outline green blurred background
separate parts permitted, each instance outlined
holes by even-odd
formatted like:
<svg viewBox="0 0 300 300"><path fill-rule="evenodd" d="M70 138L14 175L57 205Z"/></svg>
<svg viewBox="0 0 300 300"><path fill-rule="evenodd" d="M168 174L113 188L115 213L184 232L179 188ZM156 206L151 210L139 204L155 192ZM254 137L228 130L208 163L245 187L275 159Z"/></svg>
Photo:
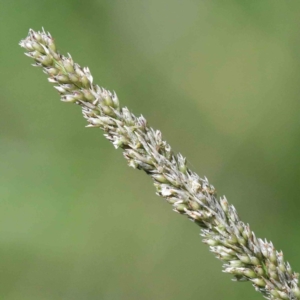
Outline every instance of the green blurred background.
<svg viewBox="0 0 300 300"><path fill-rule="evenodd" d="M84 128L85 122L77 106L60 103L58 96L39 69L34 69L17 43L26 36L29 28L40 30L42 26L52 33L62 53L70 52L76 62L91 69L96 83L117 92L122 104L127 106L136 114L143 114L154 127L160 129L173 148L188 157L191 168L201 176L207 176L221 195L225 194L236 207L243 221L249 222L258 236L270 238L296 271L300 269L299 201L300 161L300 5L299 1L186 0L116 1L0 0L0 30L1 34L0 65L1 91L0 95L1 131L0 142L1 198L0 221L0 300L50 300L173 299L263 299L248 283L232 283L229 275L221 273L221 265L201 242L198 228L186 219L172 212L171 207L155 195L151 180L141 172L128 168L122 154L104 139L100 130Z"/></svg>

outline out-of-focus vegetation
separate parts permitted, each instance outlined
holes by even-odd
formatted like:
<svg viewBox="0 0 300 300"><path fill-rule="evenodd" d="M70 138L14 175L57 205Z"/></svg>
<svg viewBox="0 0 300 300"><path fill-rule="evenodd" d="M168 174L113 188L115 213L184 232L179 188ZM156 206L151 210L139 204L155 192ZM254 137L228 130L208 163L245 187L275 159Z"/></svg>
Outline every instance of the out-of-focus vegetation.
<svg viewBox="0 0 300 300"><path fill-rule="evenodd" d="M0 200L0 269L1 275L0 298L7 300L38 300L185 299L262 299L249 284L231 283L229 275L222 274L221 265L202 243L195 225L171 211L171 207L156 196L151 181L140 172L128 168L120 152L114 150L97 129L87 129L78 107L61 103L58 96L39 69L32 68L18 45L19 40L25 37L30 27L39 30L43 26L52 33L60 50L65 53L70 52L75 60L83 66L89 66L97 83L118 93L120 101L136 114L142 113L155 128L159 128L170 144L188 158L191 168L203 176L207 176L221 195L225 194L230 202L236 206L242 219L249 223L258 236L272 240L278 249L283 249L286 258L296 270L300 270L299 199L298 191L300 178L300 25L298 1L176 1L136 1L64 1L52 0L8 1L0 0L0 73L1 83L0 104L1 124L0 147Z"/></svg>

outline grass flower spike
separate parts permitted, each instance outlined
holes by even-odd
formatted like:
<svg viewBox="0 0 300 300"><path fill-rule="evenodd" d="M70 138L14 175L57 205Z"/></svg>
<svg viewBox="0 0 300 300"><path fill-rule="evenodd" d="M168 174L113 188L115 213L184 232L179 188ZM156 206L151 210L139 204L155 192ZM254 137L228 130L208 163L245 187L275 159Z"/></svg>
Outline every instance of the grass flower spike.
<svg viewBox="0 0 300 300"><path fill-rule="evenodd" d="M186 160L181 154L174 154L169 144L163 140L161 132L150 127L143 116L136 117L125 107L121 107L117 95L93 83L93 78L88 68L83 68L73 61L71 55L63 56L57 50L53 39L49 33L30 30L28 36L20 42L20 46L26 49L26 55L34 60L34 66L41 67L48 76L49 82L53 83L63 102L74 103L80 106L84 117L88 123L87 127L98 127L104 131L104 136L117 148L121 148L129 166L144 171L152 178L158 194L171 204L175 212L186 216L201 228L201 234L205 244L209 245L210 249L223 263L223 271L232 274L235 281L250 281L257 291L261 292L266 299L300 299L300 291L298 283L298 274L293 272L289 263L284 261L283 253L276 250L271 242L257 238L248 225L243 223L239 218L235 208L227 202L225 197L218 198L214 187L208 182L207 178L201 178L188 168Z"/></svg>

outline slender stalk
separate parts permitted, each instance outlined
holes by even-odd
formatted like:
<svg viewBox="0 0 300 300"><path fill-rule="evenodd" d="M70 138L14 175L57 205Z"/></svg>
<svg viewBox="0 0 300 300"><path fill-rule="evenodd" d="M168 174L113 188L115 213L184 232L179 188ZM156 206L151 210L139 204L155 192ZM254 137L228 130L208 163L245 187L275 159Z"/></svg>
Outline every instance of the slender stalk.
<svg viewBox="0 0 300 300"><path fill-rule="evenodd" d="M66 57L60 54L57 50L53 39L49 33L30 30L28 35L19 45L27 50L25 54L35 60L34 66L41 67L49 77L48 79L59 93L63 102L74 103L81 106L83 115L88 123L87 127L98 127L105 132L104 136L117 148L123 149L123 154L129 166L144 171L152 178L158 194L171 204L175 212L185 215L191 220L200 226L204 243L209 245L210 249L223 263L223 271L232 274L235 281L250 281L256 290L262 293L266 299L300 299L300 291L298 283L298 274L293 272L289 263L285 262L281 251L276 251L271 242L257 238L248 225L243 223L239 218L235 208L227 202L225 197L217 198L215 188L208 182L207 178L201 178L187 167L186 159L180 154L174 154L169 144L163 140L161 132L150 127L143 116L137 117L130 112L126 107L121 107L117 95L98 86L93 83L93 78L88 68L81 68L70 56Z"/></svg>

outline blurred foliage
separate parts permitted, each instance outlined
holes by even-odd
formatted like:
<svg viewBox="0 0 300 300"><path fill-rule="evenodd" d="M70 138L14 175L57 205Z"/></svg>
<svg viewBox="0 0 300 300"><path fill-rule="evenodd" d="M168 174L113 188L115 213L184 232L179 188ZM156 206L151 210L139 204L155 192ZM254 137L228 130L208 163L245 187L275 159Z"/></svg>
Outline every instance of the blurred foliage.
<svg viewBox="0 0 300 300"><path fill-rule="evenodd" d="M198 228L184 218L171 212L171 207L155 196L151 181L140 172L128 168L120 152L114 150L97 129L86 129L78 107L61 103L58 96L39 69L30 68L30 60L23 55L17 42L26 36L29 28L39 30L43 26L52 33L60 50L65 53L70 52L75 60L83 66L89 66L97 83L118 93L121 102L138 114L142 113L155 128L159 128L173 148L187 156L192 169L209 178L212 184L236 206L242 219L250 224L257 235L272 240L296 270L300 270L299 200L298 191L300 176L300 100L300 66L299 1L186 0L116 1L0 0L1 131L0 142L1 197L0 226L1 279L0 298L5 300L148 299L262 299L249 284L231 283L229 275L222 274L221 265L201 242Z"/></svg>

